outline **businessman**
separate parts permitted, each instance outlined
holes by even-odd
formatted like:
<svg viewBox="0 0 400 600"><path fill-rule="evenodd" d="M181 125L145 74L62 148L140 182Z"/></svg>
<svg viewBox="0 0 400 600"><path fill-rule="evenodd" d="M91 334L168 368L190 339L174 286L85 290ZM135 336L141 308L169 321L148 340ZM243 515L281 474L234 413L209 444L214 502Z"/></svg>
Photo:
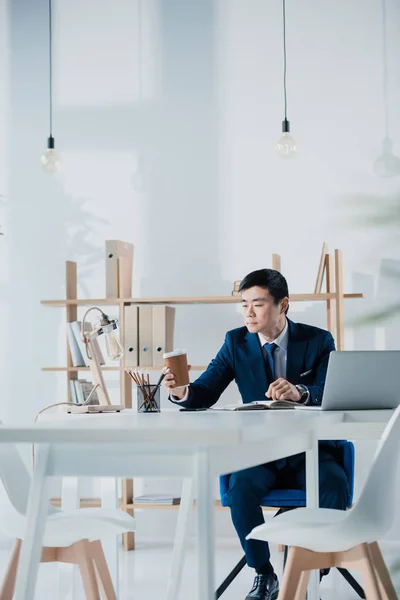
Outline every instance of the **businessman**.
<svg viewBox="0 0 400 600"><path fill-rule="evenodd" d="M286 280L277 270L261 269L248 274L241 282L240 288L245 326L228 332L222 347L203 374L186 388L175 388L174 373L168 373L164 379L165 385L170 391L170 400L188 408L207 407L214 405L232 380L236 381L244 403L265 399L289 399L296 402L317 405L321 402L330 352L336 348L331 333L316 327L292 322L287 317L289 306L289 294ZM227 493L233 523L245 553L247 564L256 570L254 583L245 600L276 600L279 590L279 584L270 560L268 543L256 540L246 540L247 533L264 522L261 504L262 499L272 488L305 489L305 455L303 453L231 474ZM336 442L324 441L319 444L319 472L320 506L326 508L345 509L348 495L348 483L345 472L336 459Z"/></svg>

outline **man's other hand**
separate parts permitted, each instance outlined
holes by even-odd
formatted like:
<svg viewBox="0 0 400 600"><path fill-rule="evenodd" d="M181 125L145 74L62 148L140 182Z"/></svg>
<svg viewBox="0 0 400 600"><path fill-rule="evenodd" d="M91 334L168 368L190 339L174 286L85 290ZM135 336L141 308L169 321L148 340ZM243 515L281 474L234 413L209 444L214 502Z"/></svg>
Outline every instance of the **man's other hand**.
<svg viewBox="0 0 400 600"><path fill-rule="evenodd" d="M288 399L297 402L301 399L301 395L298 389L292 384L283 378L279 378L270 385L265 395L265 396L273 400L279 400Z"/></svg>

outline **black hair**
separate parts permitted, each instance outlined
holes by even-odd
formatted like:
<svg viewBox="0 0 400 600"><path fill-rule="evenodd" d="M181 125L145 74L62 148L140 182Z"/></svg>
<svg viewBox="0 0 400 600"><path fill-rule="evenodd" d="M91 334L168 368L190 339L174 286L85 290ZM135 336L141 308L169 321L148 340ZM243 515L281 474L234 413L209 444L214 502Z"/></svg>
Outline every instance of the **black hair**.
<svg viewBox="0 0 400 600"><path fill-rule="evenodd" d="M245 276L241 282L238 291L240 292L256 286L266 289L273 298L274 304L278 304L282 299L289 296L289 292L287 282L284 276L279 271L272 269L266 268L254 271Z"/></svg>

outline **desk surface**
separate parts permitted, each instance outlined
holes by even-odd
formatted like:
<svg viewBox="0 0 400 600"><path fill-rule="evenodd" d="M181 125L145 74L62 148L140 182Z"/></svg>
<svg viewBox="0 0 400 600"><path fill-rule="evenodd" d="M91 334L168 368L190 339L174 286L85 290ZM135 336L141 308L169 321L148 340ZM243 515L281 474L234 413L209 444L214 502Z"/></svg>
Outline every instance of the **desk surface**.
<svg viewBox="0 0 400 600"><path fill-rule="evenodd" d="M146 444L163 443L216 446L236 444L244 442L275 438L280 435L314 430L318 423L335 423L342 420L340 413L308 413L297 411L274 411L236 412L211 411L183 413L175 410L152 414L139 414L131 410L127 410L121 413L88 415L73 415L58 413L44 417L41 421L31 426L23 427L3 427L0 431L0 441L9 441L55 443L135 443Z"/></svg>
<svg viewBox="0 0 400 600"><path fill-rule="evenodd" d="M58 412L42 416L40 422L25 427L3 426L0 430L0 442L55 443L125 443L152 444L156 443L223 446L262 439L266 440L301 431L312 431L321 439L338 439L338 433L344 436L359 432L363 438L365 429L369 438L372 431L381 432L393 411L300 411L250 411L246 412L212 411L184 413L172 410L154 414L139 414L130 409L121 413L72 415Z"/></svg>

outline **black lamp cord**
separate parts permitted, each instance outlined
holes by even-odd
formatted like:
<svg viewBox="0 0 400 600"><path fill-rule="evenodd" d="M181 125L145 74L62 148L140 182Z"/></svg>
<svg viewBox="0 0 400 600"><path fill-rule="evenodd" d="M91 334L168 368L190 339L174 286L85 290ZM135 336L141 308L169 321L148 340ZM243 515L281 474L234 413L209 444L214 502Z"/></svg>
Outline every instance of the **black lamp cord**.
<svg viewBox="0 0 400 600"><path fill-rule="evenodd" d="M49 0L49 99L50 121L50 139L53 137L52 133L52 129L53 125L52 118L53 105L52 98L53 83L52 78L52 0Z"/></svg>
<svg viewBox="0 0 400 600"><path fill-rule="evenodd" d="M285 121L287 121L287 97L286 76L287 68L286 45L286 0L283 0L283 35L284 57L284 94L285 116Z"/></svg>

